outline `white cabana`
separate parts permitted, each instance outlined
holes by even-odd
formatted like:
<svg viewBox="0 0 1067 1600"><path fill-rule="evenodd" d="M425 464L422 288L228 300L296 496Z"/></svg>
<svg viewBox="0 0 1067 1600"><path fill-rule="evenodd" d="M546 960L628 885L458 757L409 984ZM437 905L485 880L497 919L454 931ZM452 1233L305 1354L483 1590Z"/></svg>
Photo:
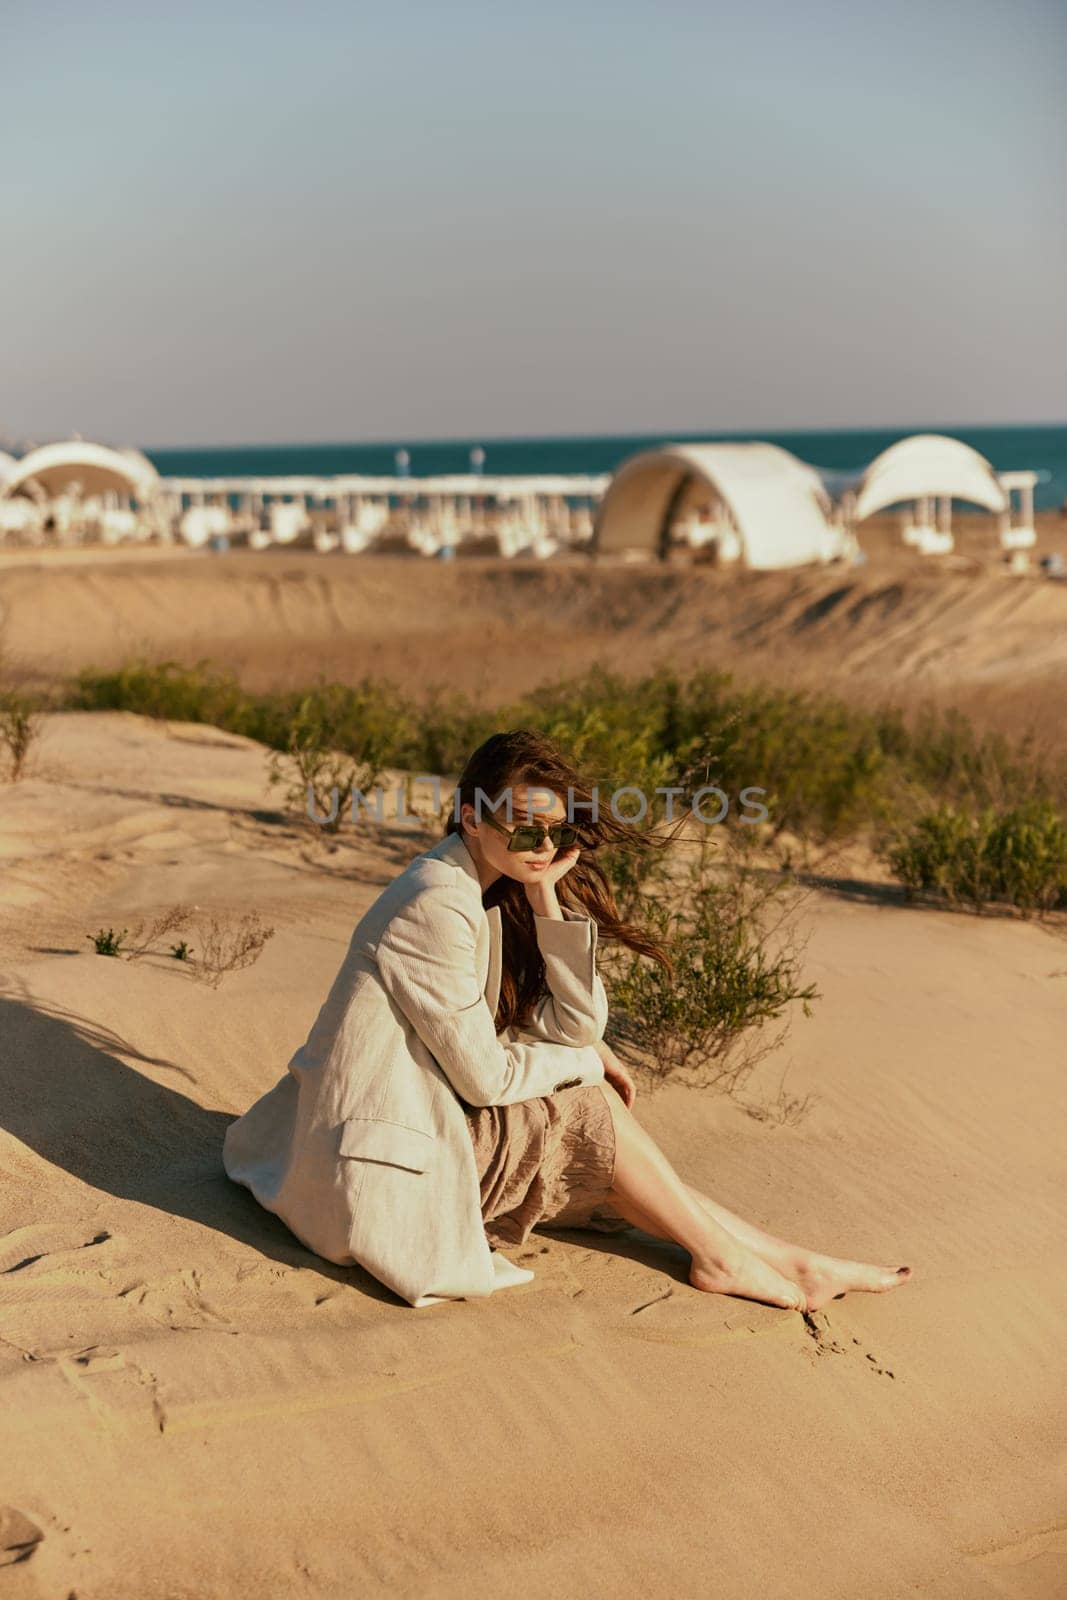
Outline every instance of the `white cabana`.
<svg viewBox="0 0 1067 1600"><path fill-rule="evenodd" d="M968 444L947 436L929 434L915 436L899 441L877 456L863 474L853 510L853 520L861 521L878 511L894 505L917 502L924 498L955 499L968 502L998 513L1006 509L1006 494L989 462Z"/></svg>
<svg viewBox="0 0 1067 1600"><path fill-rule="evenodd" d="M1010 526L1010 496L990 463L977 451L957 438L927 433L900 440L880 454L865 470L849 512L854 524L892 506L906 507L901 538L924 554L948 553L955 546L951 526L952 500L973 504L1000 516L1003 529Z"/></svg>
<svg viewBox="0 0 1067 1600"><path fill-rule="evenodd" d="M146 501L153 499L159 484L158 475L150 462L137 451L120 451L83 441L70 441L43 446L18 459L0 486L0 494L9 495L21 494L37 500L53 500L77 487L85 499L111 494Z"/></svg>
<svg viewBox="0 0 1067 1600"><path fill-rule="evenodd" d="M780 447L760 442L669 445L642 453L623 463L614 475L599 506L593 533L594 553L641 551L666 557L671 527L704 517L699 535L690 537L690 543L714 543L721 560L738 560L751 569L773 569L828 561L851 553L850 537L832 521L833 504L817 472Z"/></svg>

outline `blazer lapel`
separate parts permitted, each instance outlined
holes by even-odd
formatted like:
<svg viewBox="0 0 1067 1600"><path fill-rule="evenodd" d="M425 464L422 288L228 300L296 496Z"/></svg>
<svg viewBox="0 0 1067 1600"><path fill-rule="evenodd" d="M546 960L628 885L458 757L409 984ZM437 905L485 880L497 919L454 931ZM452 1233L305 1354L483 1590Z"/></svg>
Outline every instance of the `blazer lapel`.
<svg viewBox="0 0 1067 1600"><path fill-rule="evenodd" d="M502 926L499 906L484 908L488 923L490 943L487 973L484 994L491 1013L495 1015L500 993L502 949ZM459 832L450 832L423 854L451 861L470 880L480 899L481 892L477 869Z"/></svg>
<svg viewBox="0 0 1067 1600"><path fill-rule="evenodd" d="M486 1001L491 1013L495 1015L500 993L502 937L501 912L499 906L493 906L485 909L489 926L490 940L488 969L484 992Z"/></svg>
<svg viewBox="0 0 1067 1600"><path fill-rule="evenodd" d="M489 929L489 955L484 994L491 1013L495 1015L500 993L502 949L502 927L500 907L492 906L484 909ZM480 899L481 891L477 869L459 832L450 832L423 854L450 861L470 880Z"/></svg>

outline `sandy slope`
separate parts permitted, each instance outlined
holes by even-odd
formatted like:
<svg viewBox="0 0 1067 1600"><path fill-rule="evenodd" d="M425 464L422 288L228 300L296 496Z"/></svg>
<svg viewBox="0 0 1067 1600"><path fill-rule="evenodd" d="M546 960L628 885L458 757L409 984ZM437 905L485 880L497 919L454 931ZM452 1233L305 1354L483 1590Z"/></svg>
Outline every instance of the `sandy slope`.
<svg viewBox="0 0 1067 1600"><path fill-rule="evenodd" d="M97 714L51 720L46 773L0 793L0 1498L0 1543L33 1551L0 1571L0 1594L54 1600L270 1596L650 1596L1053 1597L1067 1588L1063 1438L1062 1074L1067 945L1033 926L823 896L815 900L807 968L825 996L753 1087L772 1093L787 1061L790 1091L819 1097L800 1127L767 1127L723 1099L673 1087L638 1099L637 1110L685 1176L745 1214L823 1247L916 1267L915 1283L886 1297L852 1296L810 1319L690 1289L683 1253L642 1238L536 1233L528 1246L536 1280L487 1300L413 1312L365 1275L317 1260L222 1173L218 1152L227 1121L274 1081L309 1027L363 907L424 841L393 826L345 830L333 853L272 815L259 747L205 729ZM165 957L124 964L93 955L84 934L181 900L223 909L256 905L277 930L258 964L210 991Z"/></svg>
<svg viewBox="0 0 1067 1600"><path fill-rule="evenodd" d="M417 695L433 685L454 687L494 704L597 662L629 676L668 662L679 668L714 667L741 675L831 685L855 698L952 698L988 721L1014 730L1029 724L1050 737L1067 672L1067 583L1035 576L1011 577L990 562L962 556L940 561L885 555L858 567L755 574L572 559L544 564L465 558L452 564L381 557L355 560L275 551L130 560L115 552L99 560L33 561L0 556L0 639L32 683L86 667L114 666L138 653L192 663L202 656L236 671L249 689L305 686L321 672L331 677L385 676Z"/></svg>

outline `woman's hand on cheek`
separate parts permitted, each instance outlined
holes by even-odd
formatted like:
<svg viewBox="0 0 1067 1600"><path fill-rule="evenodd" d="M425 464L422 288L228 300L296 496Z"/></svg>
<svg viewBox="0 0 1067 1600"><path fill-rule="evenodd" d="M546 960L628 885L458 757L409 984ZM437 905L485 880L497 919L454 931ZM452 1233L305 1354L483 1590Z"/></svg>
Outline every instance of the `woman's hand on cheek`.
<svg viewBox="0 0 1067 1600"><path fill-rule="evenodd" d="M535 879L525 884L526 894L532 909L539 914L543 914L543 907L550 911L557 903L555 899L555 886L577 862L580 856L580 846L575 845L552 860L548 866L538 871Z"/></svg>

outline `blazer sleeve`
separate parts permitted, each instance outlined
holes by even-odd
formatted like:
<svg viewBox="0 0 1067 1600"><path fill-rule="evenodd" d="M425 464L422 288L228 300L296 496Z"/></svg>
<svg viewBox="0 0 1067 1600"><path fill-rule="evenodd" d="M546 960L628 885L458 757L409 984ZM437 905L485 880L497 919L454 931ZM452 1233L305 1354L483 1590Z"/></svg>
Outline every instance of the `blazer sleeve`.
<svg viewBox="0 0 1067 1600"><path fill-rule="evenodd" d="M582 913L563 907L563 921L535 915L534 919L540 952L544 961L549 992L536 1006L529 1021L519 1025L519 1031L549 1041L574 1045L591 1044L603 1037L608 1017L608 1003L604 986L596 969L596 956L598 929L595 920Z"/></svg>
<svg viewBox="0 0 1067 1600"><path fill-rule="evenodd" d="M591 1044L580 1045L536 1039L529 1043L500 1039L476 971L477 929L474 912L450 887L434 885L422 890L394 914L378 938L375 957L384 987L464 1101L473 1106L505 1104L547 1095L560 1087L604 1081L603 1063ZM580 970L572 980L577 987L581 981Z"/></svg>

